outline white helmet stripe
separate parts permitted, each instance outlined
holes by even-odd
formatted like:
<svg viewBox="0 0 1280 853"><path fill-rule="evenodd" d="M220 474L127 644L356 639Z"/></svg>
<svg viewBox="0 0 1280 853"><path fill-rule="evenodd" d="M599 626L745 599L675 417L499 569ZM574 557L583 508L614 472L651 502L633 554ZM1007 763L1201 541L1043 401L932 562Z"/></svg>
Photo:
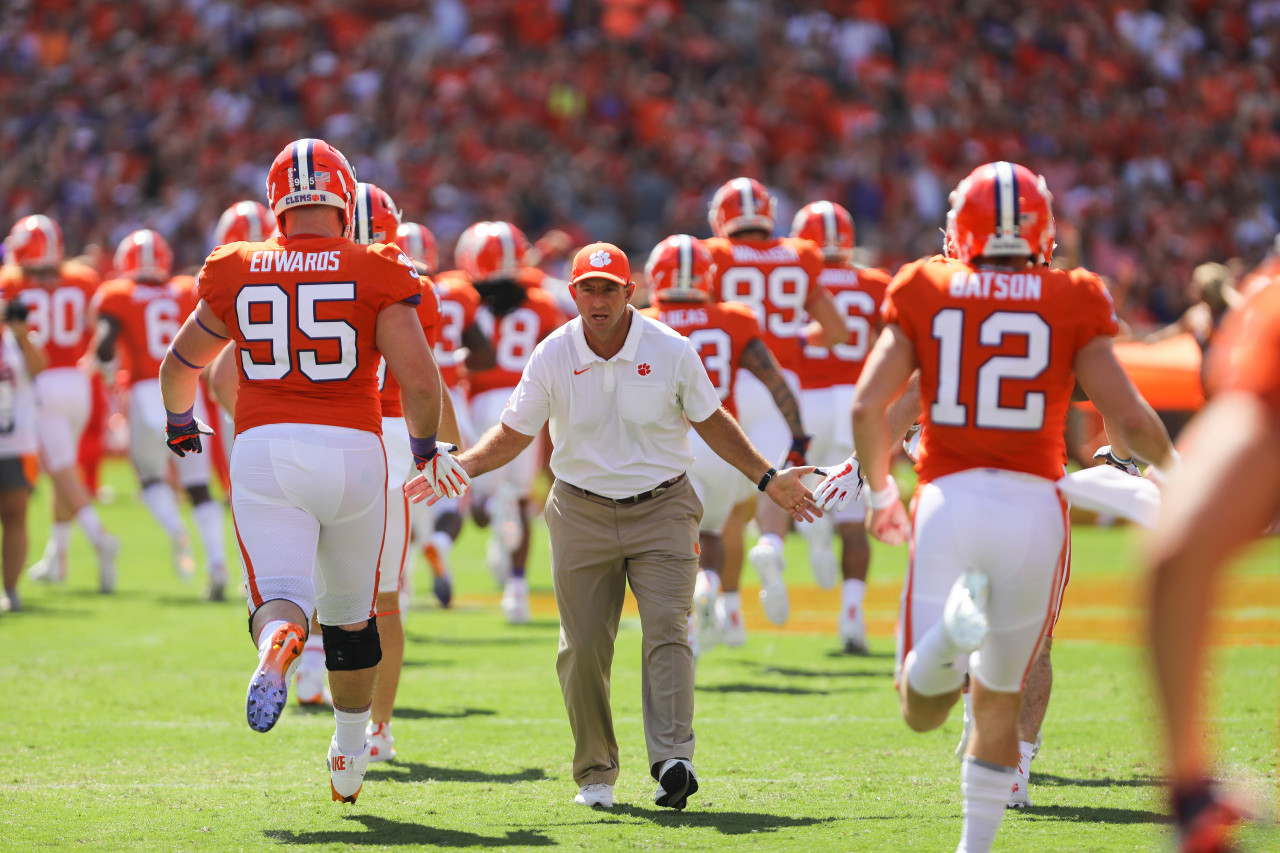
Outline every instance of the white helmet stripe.
<svg viewBox="0 0 1280 853"><path fill-rule="evenodd" d="M745 217L755 215L754 195L752 191L751 182L750 178L738 178L733 181L735 188L739 194L742 207L742 215Z"/></svg>
<svg viewBox="0 0 1280 853"><path fill-rule="evenodd" d="M141 250L140 267L146 270L155 270L156 264L155 242L153 232L146 230L139 232L136 238L136 242Z"/></svg>
<svg viewBox="0 0 1280 853"><path fill-rule="evenodd" d="M502 249L502 256L501 271L509 273L515 272L518 266L519 260L516 256L516 244L509 224L505 222L498 222L495 229L496 235L499 239Z"/></svg>
<svg viewBox="0 0 1280 853"><path fill-rule="evenodd" d="M996 186L997 233L1003 236L1013 236L1018 233L1017 200L1017 181L1011 164L1005 161L995 162Z"/></svg>
<svg viewBox="0 0 1280 853"><path fill-rule="evenodd" d="M679 235L678 240L679 264L676 285L682 289L690 288L692 284L692 242L689 235Z"/></svg>
<svg viewBox="0 0 1280 853"><path fill-rule="evenodd" d="M36 225L45 238L45 255L40 259L42 263L51 264L56 263L58 259L58 248L59 239L57 231L52 221L43 215L34 217Z"/></svg>
<svg viewBox="0 0 1280 853"><path fill-rule="evenodd" d="M823 221L824 248L839 246L839 230L833 204L824 200L817 205L818 210L821 214Z"/></svg>

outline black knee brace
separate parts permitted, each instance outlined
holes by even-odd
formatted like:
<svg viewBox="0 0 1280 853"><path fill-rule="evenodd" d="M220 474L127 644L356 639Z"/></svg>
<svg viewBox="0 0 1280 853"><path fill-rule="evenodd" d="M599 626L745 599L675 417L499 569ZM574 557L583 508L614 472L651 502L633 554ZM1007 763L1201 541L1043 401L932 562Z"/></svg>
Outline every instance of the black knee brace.
<svg viewBox="0 0 1280 853"><path fill-rule="evenodd" d="M350 671L367 669L377 666L381 659L382 655L376 621L376 617L371 617L366 627L356 631L348 631L335 626L321 625L326 661L326 668L330 671Z"/></svg>

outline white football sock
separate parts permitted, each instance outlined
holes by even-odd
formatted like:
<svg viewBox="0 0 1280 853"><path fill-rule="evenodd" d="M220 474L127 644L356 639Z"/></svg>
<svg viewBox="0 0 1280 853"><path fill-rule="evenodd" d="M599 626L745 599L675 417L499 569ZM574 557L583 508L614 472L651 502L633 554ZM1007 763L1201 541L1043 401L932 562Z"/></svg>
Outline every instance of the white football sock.
<svg viewBox="0 0 1280 853"><path fill-rule="evenodd" d="M225 529L225 512L222 503L216 500L209 500L193 507L192 514L204 549L207 565L226 564Z"/></svg>
<svg viewBox="0 0 1280 853"><path fill-rule="evenodd" d="M282 627L290 624L289 621L276 619L268 622L263 628L258 637L258 645L260 657L267 649L275 632Z"/></svg>
<svg viewBox="0 0 1280 853"><path fill-rule="evenodd" d="M1018 776L1025 780L1029 780L1029 771L1036 748L1034 742L1019 741L1020 758L1017 770Z"/></svg>
<svg viewBox="0 0 1280 853"><path fill-rule="evenodd" d="M363 711L353 712L342 711L335 708L334 714L335 720L335 739L339 749L345 755L359 755L364 749L366 739L367 725L371 718L371 710L367 707Z"/></svg>
<svg viewBox="0 0 1280 853"><path fill-rule="evenodd" d="M851 606L861 609L865 598L866 582L858 579L844 579L842 586L842 611L848 611Z"/></svg>
<svg viewBox="0 0 1280 853"><path fill-rule="evenodd" d="M183 525L175 494L171 488L165 483L153 483L142 490L142 499L155 519L171 538L177 538L183 530Z"/></svg>
<svg viewBox="0 0 1280 853"><path fill-rule="evenodd" d="M441 559L447 560L453 547L454 541L448 534L442 531L438 531L430 535L430 542L435 548Z"/></svg>
<svg viewBox="0 0 1280 853"><path fill-rule="evenodd" d="M741 595L740 591L722 591L720 598L724 603L725 612L739 611L742 607L741 602Z"/></svg>
<svg viewBox="0 0 1280 853"><path fill-rule="evenodd" d="M312 629L303 647L299 662L299 669L313 670L325 668L325 661L322 632Z"/></svg>
<svg viewBox="0 0 1280 853"><path fill-rule="evenodd" d="M1004 815L1014 779L1014 769L991 764L968 756L963 760L961 772L962 791L964 800L964 819L962 837L956 853L986 853L990 850L1000 823Z"/></svg>
<svg viewBox="0 0 1280 853"><path fill-rule="evenodd" d="M54 522L52 526L51 535L46 551L46 555L53 556L64 555L68 554L72 527L71 522ZM84 509L92 510L91 506Z"/></svg>
<svg viewBox="0 0 1280 853"><path fill-rule="evenodd" d="M784 551L784 544L782 538L776 534L770 533L766 533L759 536L758 544L767 546L781 556Z"/></svg>

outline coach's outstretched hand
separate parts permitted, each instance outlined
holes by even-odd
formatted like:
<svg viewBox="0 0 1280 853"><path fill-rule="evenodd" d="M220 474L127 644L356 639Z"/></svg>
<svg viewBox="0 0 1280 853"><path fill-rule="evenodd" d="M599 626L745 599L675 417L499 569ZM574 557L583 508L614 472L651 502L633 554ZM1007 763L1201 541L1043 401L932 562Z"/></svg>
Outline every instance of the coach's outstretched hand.
<svg viewBox="0 0 1280 853"><path fill-rule="evenodd" d="M457 498L465 494L470 485L470 477L451 453L459 449L456 445L437 441L435 452L428 457L415 456L415 463L422 473L405 484L404 491L411 501L416 503L426 500L429 506L444 498Z"/></svg>
<svg viewBox="0 0 1280 853"><path fill-rule="evenodd" d="M815 471L815 466L803 466L783 469L769 480L765 492L776 504L784 509L797 521L811 521L822 516L822 512L814 502L812 492L801 482L801 478Z"/></svg>

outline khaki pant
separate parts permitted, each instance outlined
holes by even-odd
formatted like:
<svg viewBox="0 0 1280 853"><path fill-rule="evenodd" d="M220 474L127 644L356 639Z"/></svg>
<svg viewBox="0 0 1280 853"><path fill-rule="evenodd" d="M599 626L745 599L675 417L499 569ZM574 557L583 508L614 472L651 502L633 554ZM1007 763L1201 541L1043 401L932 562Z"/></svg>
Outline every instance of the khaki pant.
<svg viewBox="0 0 1280 853"><path fill-rule="evenodd" d="M628 580L638 604L643 633L642 676L643 717L649 765L678 757L693 758L694 660L688 640L688 620L698 565L697 542L702 507L687 477L657 497L638 504L618 505L557 481L548 498L545 512L550 538L552 574L561 623L557 669L575 742L573 773L577 784L614 783L619 773L618 752L610 704L610 677L616 636Z"/></svg>

